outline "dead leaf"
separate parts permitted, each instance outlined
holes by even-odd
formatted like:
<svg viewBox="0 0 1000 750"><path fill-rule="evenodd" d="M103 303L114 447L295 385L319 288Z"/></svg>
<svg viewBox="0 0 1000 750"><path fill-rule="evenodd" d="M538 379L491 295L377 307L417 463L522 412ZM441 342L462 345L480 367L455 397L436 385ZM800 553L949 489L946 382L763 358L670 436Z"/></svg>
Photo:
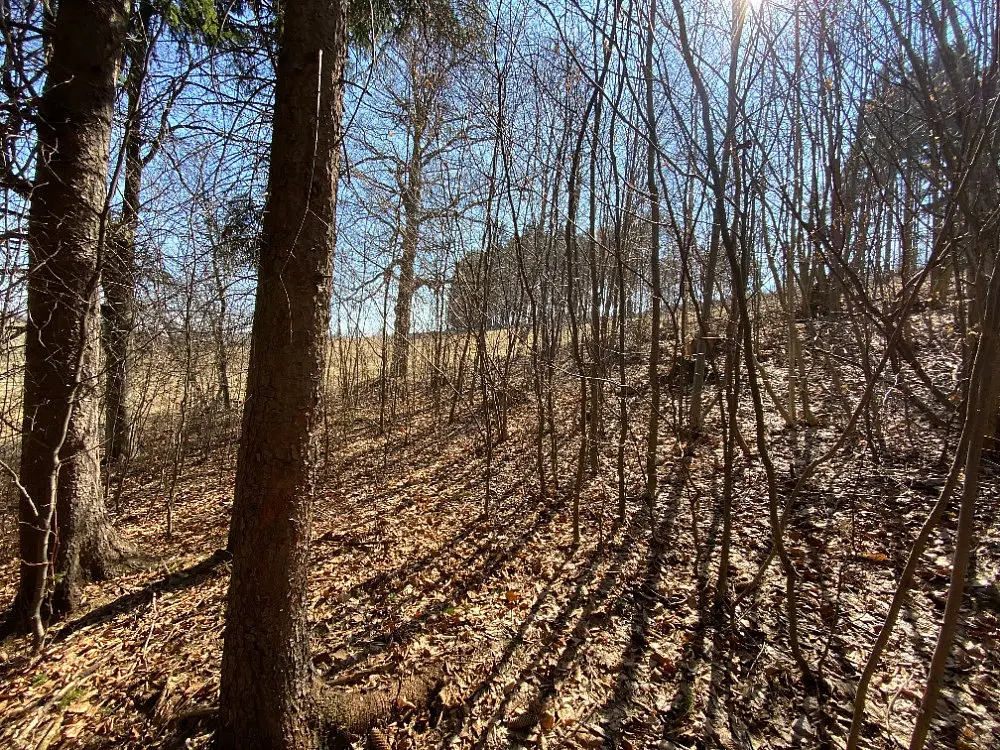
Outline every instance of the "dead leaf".
<svg viewBox="0 0 1000 750"><path fill-rule="evenodd" d="M555 715L549 711L544 711L541 715L539 721L540 726L543 732L548 733L555 727L556 721Z"/></svg>

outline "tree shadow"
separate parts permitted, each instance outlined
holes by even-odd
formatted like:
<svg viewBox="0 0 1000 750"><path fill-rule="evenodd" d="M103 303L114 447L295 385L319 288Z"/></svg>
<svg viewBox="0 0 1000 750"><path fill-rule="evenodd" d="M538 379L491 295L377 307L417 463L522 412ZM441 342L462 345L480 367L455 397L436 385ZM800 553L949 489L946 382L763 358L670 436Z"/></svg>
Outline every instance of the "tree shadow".
<svg viewBox="0 0 1000 750"><path fill-rule="evenodd" d="M196 586L213 577L221 566L232 559L231 553L224 549L218 549L210 556L195 564L147 584L138 590L122 596L92 610L81 617L60 627L52 638L53 642L60 642L77 632L91 626L106 622L120 615L131 611L144 604L150 603L155 596Z"/></svg>
<svg viewBox="0 0 1000 750"><path fill-rule="evenodd" d="M687 640L683 648L683 658L676 664L664 661L665 676L679 675L680 679L670 706L665 712L644 710L639 718L632 715L638 706L639 690L643 681L643 667L652 651L651 630L658 605L677 605L674 601L667 600L659 591L667 568L675 557L671 552L686 478L680 471L672 482L672 503L660 509L660 519L655 519L646 552L645 569L642 580L634 586L630 604L623 598L621 608L630 607L632 615L629 641L621 656L619 670L615 677L610 695L598 711L607 746L618 747L624 745L628 733L638 729L636 722L647 724L656 721L662 722L664 734L686 714L691 705L696 656L694 647L701 628L697 626L693 638ZM706 551L702 565L706 564L710 556Z"/></svg>
<svg viewBox="0 0 1000 750"><path fill-rule="evenodd" d="M420 558L416 562L373 577L348 590L352 596L367 592L372 594L371 604L385 608L391 595L400 593L413 574L434 565L441 571L447 562L450 568L467 573L459 579L439 580L422 589L418 589L408 598L391 602L393 609L401 609L404 604L419 600L431 589L448 593L443 600L424 609L421 614L400 624L367 630L360 640L343 644L354 652L349 656L331 661L326 671L332 674L351 668L395 645L406 644L424 631L429 623L450 608L462 605L472 592L480 588L509 561L515 558L536 535L554 521L561 500L551 497L535 505L533 514L517 511L531 502L527 497L509 513L512 519L530 519L512 536L497 538L490 533L469 553L461 557L455 556L452 544L446 544ZM463 540L485 525L471 525L455 536L454 541ZM383 612L383 619L391 621L391 612ZM518 528L512 522L506 528ZM338 619L335 611L331 618Z"/></svg>
<svg viewBox="0 0 1000 750"><path fill-rule="evenodd" d="M621 531L621 540L617 545L606 547L604 553L595 549L577 577L572 593L548 626L546 641L527 656L524 667L501 687L501 699L473 744L473 748L484 748L489 741L490 735L507 713L510 703L542 659L565 639L566 643L556 660L540 678L537 694L530 701L531 726L511 729L513 746L515 737L531 730L539 718L539 709L556 696L561 682L572 673L571 667L577 662L582 646L587 643L591 627L599 627L604 618L610 619L610 613L599 611L609 594L619 583L624 563L633 552L634 534L640 533L646 511L644 507L634 513L624 529L615 525L609 534L613 537ZM500 657L466 703L466 717L500 682L503 671L523 642L523 636L554 587L551 582L536 598L527 617L520 624L516 636L507 643ZM599 567L609 554L610 559L606 572L596 587L590 588ZM448 735L453 738L461 734L464 721ZM578 609L580 613L574 620L573 615Z"/></svg>

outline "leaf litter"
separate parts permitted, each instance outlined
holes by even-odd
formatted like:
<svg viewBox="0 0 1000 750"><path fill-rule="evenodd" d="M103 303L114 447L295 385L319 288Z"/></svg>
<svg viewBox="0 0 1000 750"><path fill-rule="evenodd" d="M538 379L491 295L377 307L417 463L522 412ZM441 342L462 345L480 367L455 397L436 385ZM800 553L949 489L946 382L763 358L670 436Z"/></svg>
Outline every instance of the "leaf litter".
<svg viewBox="0 0 1000 750"><path fill-rule="evenodd" d="M821 688L805 687L789 654L783 580L775 565L722 622L711 609L720 534L722 444L709 436L675 455L668 446L660 471L663 490L654 510L631 497L622 523L616 519L617 496L600 478L613 475L613 447L607 445L602 474L584 484L581 497L582 544L574 549L567 490L540 499L531 450L534 414L528 403L515 407L510 440L495 446L490 466L490 515L484 513L486 460L470 424L444 427L419 412L404 433L378 437L366 424L350 425L328 460L316 493L310 611L315 672L334 685L372 690L405 674L441 667L447 679L434 708L402 704L372 742L392 748L564 747L569 748L842 748L857 678L877 635L912 538L935 499L933 470L942 440L933 430L886 418L884 442L910 446L902 457L886 449L877 463L859 438L809 480L791 515L785 539L799 575L800 630L806 655L822 675ZM43 649L34 655L24 640L7 640L0 651L0 746L14 748L209 747L217 697L228 564L224 552L233 481L233 457L228 452L185 470L178 485L172 538L164 539L164 498L147 475L130 477L119 525L127 538L160 556L158 567L88 588L80 613L53 628ZM998 494L993 473L983 481L975 565L935 730L935 747L1000 748L1000 628ZM936 533L871 688L863 748L902 747L912 726L946 596L955 519L952 513ZM768 553L770 540L763 473L758 459L736 454L730 603L744 591ZM843 393L828 392L815 399L820 425L790 430L770 420L771 451L787 492L801 468L837 438L830 417ZM569 435L575 405L568 375L556 407ZM630 445L629 480L638 488L641 448ZM12 596L17 563L9 561L2 597ZM740 416L749 435L753 416L743 404ZM848 379L845 386L856 398L864 384ZM783 375L777 368L767 374L779 390ZM564 457L576 454L570 439L561 448ZM887 415L895 395L885 392Z"/></svg>

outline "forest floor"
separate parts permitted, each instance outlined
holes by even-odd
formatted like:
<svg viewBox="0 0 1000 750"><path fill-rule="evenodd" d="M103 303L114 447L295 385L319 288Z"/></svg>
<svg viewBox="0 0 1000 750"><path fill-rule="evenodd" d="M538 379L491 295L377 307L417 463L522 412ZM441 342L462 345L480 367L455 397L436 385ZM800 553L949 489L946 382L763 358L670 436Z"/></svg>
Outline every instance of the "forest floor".
<svg viewBox="0 0 1000 750"><path fill-rule="evenodd" d="M914 535L931 507L947 467L940 462L945 435L897 406L891 382L879 392L881 421L870 433L881 447L871 451L865 427L810 478L791 515L786 543L799 575L799 628L806 659L822 679L806 688L789 652L783 576L776 562L721 623L712 606L721 531L722 443L711 435L684 447L665 434L660 495L653 510L634 497L619 522L612 445L581 496L582 543L574 549L567 491L576 441L563 444L561 490L539 498L533 452L534 408L528 399L512 408L510 438L496 447L489 472L490 510L484 513L487 466L478 431L469 424L439 425L426 412L386 439L362 423L346 425L322 476L316 504L310 602L316 670L345 690L376 688L408 674L444 669L446 685L433 711L401 705L385 733L394 748L835 748L843 746L856 680L879 629ZM44 649L34 655L23 638L0 643L0 748L209 747L218 683L228 565L224 549L232 502L233 458L230 451L185 469L175 498L173 536L164 539L165 498L156 472L130 476L117 526L140 547L162 557L158 568L88 587L86 604L72 620L53 627ZM979 510L976 551L959 633L932 740L934 748L1000 748L1000 596L1000 503L994 463L988 462ZM947 590L955 516L950 513L934 537L870 692L864 748L903 747L913 723ZM850 366L833 379L817 360L810 365L817 425L786 428L777 414L769 415L767 439L784 499L803 466L832 446L843 420L841 401L857 397L864 383ZM761 460L736 450L730 604L746 588L770 549L768 502ZM628 456L632 491L640 475L641 411L637 405ZM9 602L17 576L15 562L5 563L0 597ZM574 391L569 380L558 409L569 425ZM944 374L954 358L943 349L932 357ZM752 412L740 414L748 442L753 445ZM776 392L784 386L777 362L770 371Z"/></svg>

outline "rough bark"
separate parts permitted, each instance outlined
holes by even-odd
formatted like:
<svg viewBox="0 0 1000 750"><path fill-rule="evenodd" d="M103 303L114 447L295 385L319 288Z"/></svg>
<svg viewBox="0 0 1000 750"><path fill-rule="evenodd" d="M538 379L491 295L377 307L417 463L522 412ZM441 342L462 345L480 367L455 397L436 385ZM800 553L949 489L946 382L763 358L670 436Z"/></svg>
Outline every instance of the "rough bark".
<svg viewBox="0 0 1000 750"><path fill-rule="evenodd" d="M319 401L328 337L343 94L342 81L346 54L345 3L322 0L305 0L287 5L278 65L271 162L251 348L229 547L233 557L223 650L217 747L224 748L308 748L316 745L311 696L306 601L317 435L321 420Z"/></svg>
<svg viewBox="0 0 1000 750"><path fill-rule="evenodd" d="M133 233L123 225L119 230L119 234L109 242L103 279L105 302L102 306L104 351L106 360L105 425L105 455L107 463L116 463L131 452L131 417L128 398L130 366L129 357L129 341L134 313L134 286L129 279L134 279L133 260L134 254Z"/></svg>
<svg viewBox="0 0 1000 750"><path fill-rule="evenodd" d="M108 464L118 462L130 453L132 416L129 405L130 341L135 316L136 274L135 242L138 225L141 183L143 170L139 126L142 86L146 71L146 46L144 42L148 23L148 13L143 15L139 41L130 46L128 54L128 72L125 84L128 116L124 146L124 175L120 223L112 241L107 244L102 279L105 301L102 310L106 364L105 423L105 454Z"/></svg>
<svg viewBox="0 0 1000 750"><path fill-rule="evenodd" d="M28 318L26 328L23 425L20 470L20 582L12 616L15 627L42 635L41 607L51 580L56 581L51 603L55 613L65 613L76 605L83 580L114 575L126 563L128 550L110 527L101 493L98 448L98 406L96 390L99 361L98 287L116 70L125 31L124 2L62 0L51 36L52 54L41 104L38 138L40 152L29 214Z"/></svg>
<svg viewBox="0 0 1000 750"><path fill-rule="evenodd" d="M374 689L363 690L358 688L332 688L319 683L315 688L319 723L328 743L331 737L341 733L363 735L378 725L388 723L398 714L401 707L409 705L421 709L426 709L444 685L445 677L443 670L438 667L424 672L400 678Z"/></svg>

